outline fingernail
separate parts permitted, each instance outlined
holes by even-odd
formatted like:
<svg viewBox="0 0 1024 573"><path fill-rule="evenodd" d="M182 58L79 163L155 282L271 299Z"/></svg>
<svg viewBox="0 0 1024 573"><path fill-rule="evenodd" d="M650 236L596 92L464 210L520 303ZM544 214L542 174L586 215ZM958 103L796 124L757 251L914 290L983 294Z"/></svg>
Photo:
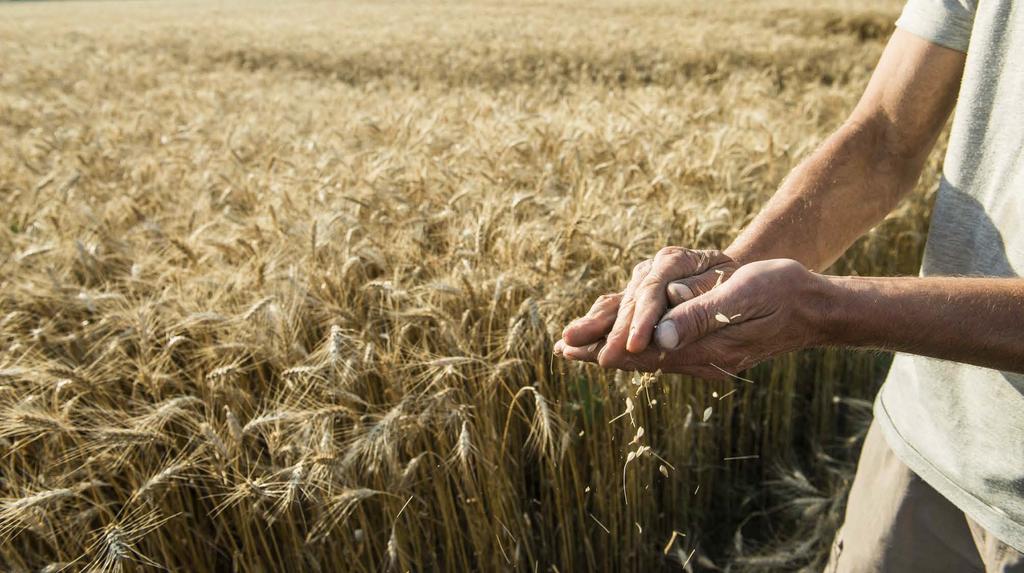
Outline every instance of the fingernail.
<svg viewBox="0 0 1024 573"><path fill-rule="evenodd" d="M600 344L596 342L594 343L593 343L587 347L588 352L592 353L596 351L599 345Z"/></svg>
<svg viewBox="0 0 1024 573"><path fill-rule="evenodd" d="M563 328L562 334L563 338L567 335L574 326L577 321L578 320L574 320L571 322Z"/></svg>
<svg viewBox="0 0 1024 573"><path fill-rule="evenodd" d="M674 349L678 346L679 338L675 325L672 321L666 320L659 324L655 332L655 337L658 344L661 348L668 350Z"/></svg>
<svg viewBox="0 0 1024 573"><path fill-rule="evenodd" d="M563 354L564 344L563 340L558 340L554 346L553 351L555 355L560 356Z"/></svg>
<svg viewBox="0 0 1024 573"><path fill-rule="evenodd" d="M693 299L695 296L694 292L686 284L680 283L671 283L668 287L670 294L682 301L687 301Z"/></svg>
<svg viewBox="0 0 1024 573"><path fill-rule="evenodd" d="M627 346L632 346L634 339L636 334L637 328L636 326L631 326L627 340Z"/></svg>

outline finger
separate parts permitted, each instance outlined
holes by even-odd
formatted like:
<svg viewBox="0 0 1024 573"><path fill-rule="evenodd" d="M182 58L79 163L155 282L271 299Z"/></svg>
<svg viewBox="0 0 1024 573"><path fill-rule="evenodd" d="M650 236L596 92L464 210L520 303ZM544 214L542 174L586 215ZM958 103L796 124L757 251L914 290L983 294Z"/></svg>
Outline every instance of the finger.
<svg viewBox="0 0 1024 573"><path fill-rule="evenodd" d="M634 267L631 279L623 293L614 324L606 337L607 342L604 348L604 353L608 353L610 358L626 352L626 344L629 328L632 320L635 303L634 296L636 289L651 268L652 261L647 260L640 263Z"/></svg>
<svg viewBox="0 0 1024 573"><path fill-rule="evenodd" d="M725 368L721 369L711 366L717 362L708 358L705 352L700 353L703 357L695 360L695 356L671 355L665 351L649 348L643 352L635 354L630 353L620 354L615 363L606 367L620 370L654 372L660 370L664 372L678 373L707 380L724 380L734 377L733 369ZM605 343L602 341L583 347L564 346L564 358L576 361L597 363L602 348ZM716 360L722 358L716 355Z"/></svg>
<svg viewBox="0 0 1024 573"><path fill-rule="evenodd" d="M603 350L607 348L607 342L601 342L584 347L565 347L565 356L570 359L589 362L596 362L605 368L632 371L643 371L652 372L665 368L669 359L668 353L652 348L636 354L621 352L615 355L614 362L602 364Z"/></svg>
<svg viewBox="0 0 1024 573"><path fill-rule="evenodd" d="M658 252L654 260L650 271L639 285L635 294L636 303L626 348L631 352L639 352L645 349L650 343L654 328L668 307L667 286L673 280L702 274L713 266L724 261L724 256L716 252L696 251L675 247L667 247Z"/></svg>
<svg viewBox="0 0 1024 573"><path fill-rule="evenodd" d="M666 290L669 306L676 306L693 298L696 296L694 288L690 285L695 279L685 279L687 280L674 281L667 286Z"/></svg>
<svg viewBox="0 0 1024 573"><path fill-rule="evenodd" d="M553 353L557 356L561 356L564 354L565 344L564 340L560 339L555 343L553 349Z"/></svg>
<svg viewBox="0 0 1024 573"><path fill-rule="evenodd" d="M666 288L666 293L669 306L673 307L710 291L723 280L727 278L730 272L720 267L715 267L699 275L669 282Z"/></svg>
<svg viewBox="0 0 1024 573"><path fill-rule="evenodd" d="M575 319L563 331L562 336L567 344L573 346L586 346L604 338L610 331L614 323L623 294L621 293L603 295L597 299L585 316Z"/></svg>
<svg viewBox="0 0 1024 573"><path fill-rule="evenodd" d="M737 357L721 345L714 342L714 334L689 347L669 352L652 347L640 353L620 353L614 362L603 366L622 370L654 372L660 370L664 372L678 373L708 380L721 380L729 378L736 378L735 373L756 363L756 359ZM586 346L576 347L562 343L563 356L570 360L585 362L599 362L599 357L606 342L603 340Z"/></svg>
<svg viewBox="0 0 1024 573"><path fill-rule="evenodd" d="M577 361L592 362L597 363L599 352L606 342L603 340L585 346L575 346L565 345L563 348L563 356L568 359Z"/></svg>
<svg viewBox="0 0 1024 573"><path fill-rule="evenodd" d="M664 350L673 350L690 345L713 333L745 320L743 311L745 300L735 296L732 289L714 289L709 292L678 305L668 312L658 324L655 335L657 345Z"/></svg>

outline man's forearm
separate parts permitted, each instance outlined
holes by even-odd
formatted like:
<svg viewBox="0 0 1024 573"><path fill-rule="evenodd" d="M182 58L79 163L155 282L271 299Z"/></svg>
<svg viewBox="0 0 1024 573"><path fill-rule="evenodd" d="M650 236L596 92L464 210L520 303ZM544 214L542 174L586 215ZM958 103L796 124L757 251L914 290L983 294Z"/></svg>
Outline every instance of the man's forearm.
<svg viewBox="0 0 1024 573"><path fill-rule="evenodd" d="M1024 373L1024 279L924 277L880 278L828 277L826 291L815 304L821 304L821 344L894 350L1004 370Z"/></svg>
<svg viewBox="0 0 1024 573"><path fill-rule="evenodd" d="M926 159L955 104L964 63L964 54L933 44L902 30L897 30L891 38L861 99L848 121L808 158L794 170L758 216L725 252L741 262L779 258L794 258L809 268L820 271L834 262L855 239L880 221L916 183Z"/></svg>
<svg viewBox="0 0 1024 573"><path fill-rule="evenodd" d="M850 123L843 126L794 170L756 218L725 251L731 257L742 262L780 258L794 258L812 270L823 270L838 258L854 240L880 221L914 185L920 173L923 157L905 157L886 141L885 126L874 123Z"/></svg>

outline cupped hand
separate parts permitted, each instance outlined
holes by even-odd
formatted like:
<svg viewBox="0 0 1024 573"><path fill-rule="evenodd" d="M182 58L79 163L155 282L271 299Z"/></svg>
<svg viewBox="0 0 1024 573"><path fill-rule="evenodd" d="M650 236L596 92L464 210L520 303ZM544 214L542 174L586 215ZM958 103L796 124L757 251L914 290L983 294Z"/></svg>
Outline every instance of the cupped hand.
<svg viewBox="0 0 1024 573"><path fill-rule="evenodd" d="M642 352L648 347L654 334L654 327L669 307L677 305L707 292L729 277L739 264L719 250L692 250L679 247L667 247L660 250L654 258L643 261L634 267L630 281L623 292L599 297L586 315L571 322L563 331L563 340L556 344L556 354L565 346L583 347L600 342L611 360L621 354Z"/></svg>
<svg viewBox="0 0 1024 573"><path fill-rule="evenodd" d="M563 343L562 354L568 359L595 362L606 368L682 373L707 378L721 378L742 371L771 356L821 343L830 283L826 278L809 271L796 261L779 259L747 264L737 269L728 281L709 291L677 305L660 318L656 338L657 344L638 353L609 353L604 350L613 343L610 336L607 342L581 346Z"/></svg>

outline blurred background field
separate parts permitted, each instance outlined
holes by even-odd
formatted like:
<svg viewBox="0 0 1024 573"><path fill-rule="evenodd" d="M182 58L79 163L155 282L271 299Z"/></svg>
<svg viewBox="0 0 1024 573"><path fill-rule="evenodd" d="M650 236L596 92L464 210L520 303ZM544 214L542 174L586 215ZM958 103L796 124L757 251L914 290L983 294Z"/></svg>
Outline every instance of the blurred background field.
<svg viewBox="0 0 1024 573"><path fill-rule="evenodd" d="M844 119L863 89L902 3L895 1L579 1L508 3L45 2L0 4L0 570L105 570L244 571L485 571L818 570L839 520L854 456L888 357L880 353L816 350L783 357L744 374L753 384L660 377L634 413L647 445L674 467L665 476L648 456L623 468L635 430L628 417L612 421L635 391L629 376L562 362L549 351L566 321L584 312L596 296L622 288L633 265L664 246L725 247L792 167ZM917 273L939 153L935 154L915 195L855 246L830 272L888 275Z"/></svg>

